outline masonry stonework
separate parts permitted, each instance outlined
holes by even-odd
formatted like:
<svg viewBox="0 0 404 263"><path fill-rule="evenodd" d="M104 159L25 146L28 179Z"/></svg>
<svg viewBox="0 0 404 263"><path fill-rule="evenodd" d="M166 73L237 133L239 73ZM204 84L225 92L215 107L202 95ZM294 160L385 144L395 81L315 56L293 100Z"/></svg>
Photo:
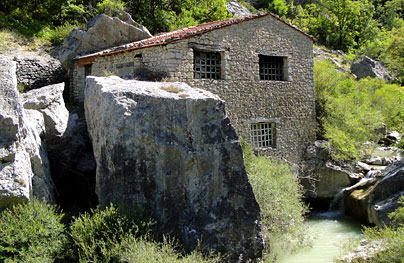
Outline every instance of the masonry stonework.
<svg viewBox="0 0 404 263"><path fill-rule="evenodd" d="M261 153L284 159L297 164L302 160L304 151L309 144L315 140L315 131L316 127L314 101L313 54L313 39L282 21L270 15L260 17L177 40L167 44L143 48L107 55L96 55L86 67L79 63L73 70L72 91L71 95L75 101L82 103L86 72L94 76L103 76L112 72L117 75L126 78L131 78L143 76L153 80L161 78L165 81L183 81L192 87L205 89L218 95L225 101L229 118L240 136L250 141L250 123L269 122L275 124L275 146L255 149ZM221 56L221 76L219 80L194 78L194 50L219 52ZM259 65L259 55L278 56L284 58L284 81L260 80Z"/></svg>

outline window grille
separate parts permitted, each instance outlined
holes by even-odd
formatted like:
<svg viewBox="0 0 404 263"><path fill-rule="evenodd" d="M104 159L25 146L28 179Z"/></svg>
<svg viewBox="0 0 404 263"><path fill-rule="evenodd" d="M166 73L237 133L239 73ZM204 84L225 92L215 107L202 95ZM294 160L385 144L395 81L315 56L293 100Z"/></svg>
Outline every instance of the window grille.
<svg viewBox="0 0 404 263"><path fill-rule="evenodd" d="M284 80L284 76L283 72L284 62L283 63L284 58L282 57L271 56L259 55L260 78L262 80L269 80L280 81Z"/></svg>
<svg viewBox="0 0 404 263"><path fill-rule="evenodd" d="M220 79L221 71L220 69L221 65L221 56L219 52L212 52L194 51L194 74L195 78L200 79Z"/></svg>
<svg viewBox="0 0 404 263"><path fill-rule="evenodd" d="M252 123L254 124L250 124L250 131L251 141L253 145L255 148L264 147L275 147L275 123Z"/></svg>

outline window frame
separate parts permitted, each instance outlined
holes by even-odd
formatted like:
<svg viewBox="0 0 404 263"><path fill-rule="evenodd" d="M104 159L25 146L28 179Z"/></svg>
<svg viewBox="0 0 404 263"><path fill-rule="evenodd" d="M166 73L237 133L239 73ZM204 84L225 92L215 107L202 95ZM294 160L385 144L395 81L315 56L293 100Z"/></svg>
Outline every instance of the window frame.
<svg viewBox="0 0 404 263"><path fill-rule="evenodd" d="M249 129L250 141L254 148L276 148L276 124L275 122L265 121L261 121L259 122L255 122L249 123Z"/></svg>
<svg viewBox="0 0 404 263"><path fill-rule="evenodd" d="M278 55L258 54L259 60L259 79L262 81L288 81L287 62L287 56Z"/></svg>
<svg viewBox="0 0 404 263"><path fill-rule="evenodd" d="M193 53L194 55L194 63L193 67L194 73L194 79L202 79L219 80L223 78L222 71L222 52L218 51L202 50L198 49L194 49ZM200 63L203 58L205 61L204 63ZM214 67L214 70L211 68ZM199 56L196 55L199 54Z"/></svg>

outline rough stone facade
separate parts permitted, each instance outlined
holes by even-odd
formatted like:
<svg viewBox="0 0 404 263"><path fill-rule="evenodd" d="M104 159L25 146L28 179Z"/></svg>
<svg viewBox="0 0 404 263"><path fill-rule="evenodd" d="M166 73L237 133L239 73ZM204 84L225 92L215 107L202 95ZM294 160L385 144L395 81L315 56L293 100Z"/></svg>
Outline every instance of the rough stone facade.
<svg viewBox="0 0 404 263"><path fill-rule="evenodd" d="M17 82L20 86L19 88L25 91L36 89L49 85L60 83L64 81L66 77L66 70L62 66L58 60L51 57L48 55L44 54L40 57L29 57L17 56L13 59L16 62L17 68L16 72L17 76Z"/></svg>
<svg viewBox="0 0 404 263"><path fill-rule="evenodd" d="M257 16L244 21L216 28L213 30L179 38L168 43L147 45L132 49L122 49L115 52L102 52L77 59L73 70L71 94L72 100L81 103L84 99L85 76L103 76L112 73L125 78L146 78L150 80L182 81L193 87L205 89L218 95L226 102L229 117L239 136L251 140L250 130L253 123L265 122L274 123L274 147L257 147L257 151L296 163L300 162L307 146L315 140L314 78L313 73L313 39L309 36L271 14ZM221 79L195 79L194 74L194 55L196 50L220 52L221 58ZM259 55L282 57L284 63L284 81L260 80ZM192 27L182 31L192 30Z"/></svg>

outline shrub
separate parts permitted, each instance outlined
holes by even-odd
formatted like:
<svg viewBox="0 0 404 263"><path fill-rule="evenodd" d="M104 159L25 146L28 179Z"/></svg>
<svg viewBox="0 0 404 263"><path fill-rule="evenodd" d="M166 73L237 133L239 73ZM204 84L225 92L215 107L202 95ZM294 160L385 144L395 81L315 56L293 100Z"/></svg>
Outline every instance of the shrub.
<svg viewBox="0 0 404 263"><path fill-rule="evenodd" d="M60 252L62 248L64 237L64 227L61 221L63 214L58 213L56 207L34 199L33 201L16 205L0 213L0 262L54 262L54 260Z"/></svg>
<svg viewBox="0 0 404 263"><path fill-rule="evenodd" d="M101 208L94 209L89 213L85 213L75 219L70 227L69 239L67 247L71 250L66 255L70 262L119 262L119 254L121 241L130 236L139 235L146 235L152 223L147 223L143 220L145 217L143 212L139 209L134 209L135 212L127 212L112 205L102 210Z"/></svg>
<svg viewBox="0 0 404 263"><path fill-rule="evenodd" d="M268 260L276 258L277 254L290 252L308 245L305 235L303 223L304 219L304 214L308 212L308 208L301 199L303 191L296 176L292 174L287 164L280 161L271 160L264 156L256 157L253 152L252 147L243 140L242 141L246 169L256 198L260 206L262 221L264 238L271 248L271 254L267 255Z"/></svg>
<svg viewBox="0 0 404 263"><path fill-rule="evenodd" d="M379 138L375 130L385 123L389 129L396 129L400 131L404 129L404 88L397 85L386 84L383 80L366 78L356 81L346 74L337 71L331 63L327 61L316 61L315 67L316 112L318 124L318 137L328 139L331 145L331 153L333 158L337 160L344 159L357 159L364 154L364 143L368 141L377 142Z"/></svg>
<svg viewBox="0 0 404 263"><path fill-rule="evenodd" d="M143 238L139 238L137 239L132 236L130 236L123 240L122 243L121 262L129 263L133 262L142 263L163 263L167 262L174 263L217 263L221 262L220 257L216 256L208 257L204 257L198 250L194 251L190 254L186 255L182 255L175 250L176 245L172 242L166 240L160 244L155 242L149 241Z"/></svg>
<svg viewBox="0 0 404 263"><path fill-rule="evenodd" d="M65 24L52 28L47 27L41 31L38 35L52 43L54 45L61 45L63 42L65 38L73 29L78 27L77 25L66 22Z"/></svg>

